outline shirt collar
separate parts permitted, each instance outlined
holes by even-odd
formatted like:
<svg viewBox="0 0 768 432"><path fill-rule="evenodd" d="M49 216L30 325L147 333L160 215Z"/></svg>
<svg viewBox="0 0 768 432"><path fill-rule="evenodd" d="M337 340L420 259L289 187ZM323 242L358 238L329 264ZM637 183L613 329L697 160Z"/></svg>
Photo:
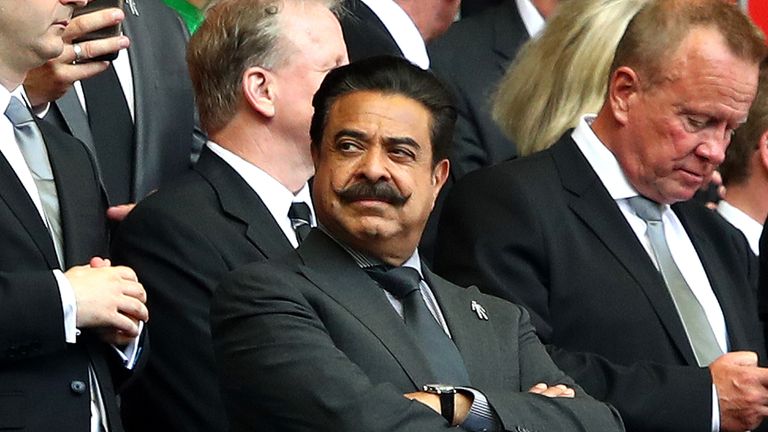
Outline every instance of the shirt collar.
<svg viewBox="0 0 768 432"><path fill-rule="evenodd" d="M295 194L276 179L260 168L212 141L208 141L207 146L233 168L259 196L275 220L280 220L287 217L292 202L306 202L311 212L311 225L315 224L315 218L308 183L304 185L300 191Z"/></svg>
<svg viewBox="0 0 768 432"><path fill-rule="evenodd" d="M596 117L593 113L582 116L577 126L572 133L571 136L586 159L614 200L625 199L640 195L637 191L630 183L626 177L613 153L601 142L590 126Z"/></svg>
<svg viewBox="0 0 768 432"><path fill-rule="evenodd" d="M424 41L418 29L408 14L397 4L392 0L360 0L369 7L384 25L397 44L406 59L423 69L428 69L430 64L429 59Z"/></svg>
<svg viewBox="0 0 768 432"><path fill-rule="evenodd" d="M763 230L763 225L738 208L733 206L725 200L721 200L718 204L717 210L720 215L744 234L747 239L751 249L755 255L759 255L759 240Z"/></svg>
<svg viewBox="0 0 768 432"><path fill-rule="evenodd" d="M545 26L545 21L540 13L532 3L531 0L516 0L516 2L521 18L528 33L531 38L535 37L542 31Z"/></svg>
<svg viewBox="0 0 768 432"><path fill-rule="evenodd" d="M360 251L355 250L337 239L322 225L318 223L318 227L327 235L331 238L351 256L359 267L364 269L371 267L385 264L382 260ZM422 279L423 279L420 257L417 249L413 253L401 266L404 267L409 267L418 271Z"/></svg>

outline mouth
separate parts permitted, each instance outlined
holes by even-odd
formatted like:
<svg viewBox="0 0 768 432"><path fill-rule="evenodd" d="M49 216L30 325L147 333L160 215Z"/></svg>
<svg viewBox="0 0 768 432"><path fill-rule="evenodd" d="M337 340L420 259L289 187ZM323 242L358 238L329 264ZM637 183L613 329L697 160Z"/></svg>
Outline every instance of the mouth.
<svg viewBox="0 0 768 432"><path fill-rule="evenodd" d="M66 28L69 24L70 20L68 19L62 19L53 23L53 26L57 26L63 28L61 29Z"/></svg>

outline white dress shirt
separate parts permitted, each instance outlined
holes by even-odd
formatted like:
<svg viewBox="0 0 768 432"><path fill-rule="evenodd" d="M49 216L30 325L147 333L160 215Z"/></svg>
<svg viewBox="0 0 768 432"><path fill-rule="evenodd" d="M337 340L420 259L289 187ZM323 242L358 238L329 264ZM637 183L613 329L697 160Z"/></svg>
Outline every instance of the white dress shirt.
<svg viewBox="0 0 768 432"><path fill-rule="evenodd" d="M634 213L627 200L639 194L626 177L613 153L601 142L589 126L596 116L590 114L582 117L571 136L617 205L653 262L658 267L646 230L646 222ZM666 239L673 258L689 287L703 308L722 352L728 352L727 330L723 313L705 272L704 268L692 243L682 224L668 204L662 205L662 220ZM713 397L712 426L713 431L719 430L719 407L716 390L713 383L712 388Z"/></svg>
<svg viewBox="0 0 768 432"><path fill-rule="evenodd" d="M408 14L397 4L392 0L360 0L364 3L373 11L385 26L397 44L406 59L423 69L428 69L430 65L425 43L418 29Z"/></svg>
<svg viewBox="0 0 768 432"><path fill-rule="evenodd" d="M243 179L260 198L270 213L294 248L298 247L298 240L288 215L290 207L293 202L303 202L307 204L311 213L311 227L316 225L315 216L308 184L304 185L300 191L295 194L278 181L263 170L212 141L208 141L207 146L243 178Z"/></svg>
<svg viewBox="0 0 768 432"><path fill-rule="evenodd" d="M531 0L516 0L517 7L521 18L526 29L530 37L533 38L537 36L545 27L545 21L541 14L532 3Z"/></svg>
<svg viewBox="0 0 768 432"><path fill-rule="evenodd" d="M759 242L763 229L763 225L739 209L730 204L725 200L721 200L718 204L717 210L720 215L743 233L747 240L751 249L756 256L759 256Z"/></svg>

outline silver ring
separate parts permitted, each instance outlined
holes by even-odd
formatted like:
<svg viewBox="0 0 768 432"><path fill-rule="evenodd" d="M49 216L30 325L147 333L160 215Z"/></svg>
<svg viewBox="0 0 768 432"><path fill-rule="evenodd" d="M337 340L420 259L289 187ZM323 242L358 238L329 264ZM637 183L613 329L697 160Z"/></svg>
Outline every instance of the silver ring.
<svg viewBox="0 0 768 432"><path fill-rule="evenodd" d="M84 58L82 57L83 51L81 47L80 44L76 43L75 42L72 46L75 57L74 63L78 63Z"/></svg>

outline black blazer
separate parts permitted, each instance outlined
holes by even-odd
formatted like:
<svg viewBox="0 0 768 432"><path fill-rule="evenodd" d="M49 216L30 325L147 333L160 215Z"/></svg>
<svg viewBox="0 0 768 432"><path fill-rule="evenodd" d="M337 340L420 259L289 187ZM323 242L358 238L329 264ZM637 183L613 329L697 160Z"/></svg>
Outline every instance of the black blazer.
<svg viewBox="0 0 768 432"><path fill-rule="evenodd" d="M491 97L497 86L521 45L527 41L529 37L514 0L504 0L502 3L467 19L463 19L451 26L446 33L428 46L431 68L455 94L458 116L451 155L451 172L455 180L474 170L513 158L517 155L516 146L505 137L490 115Z"/></svg>
<svg viewBox="0 0 768 432"><path fill-rule="evenodd" d="M206 147L193 171L142 201L119 227L112 249L115 262L132 266L147 291L151 319L147 326L152 342L152 352L142 373L122 395L124 423L128 431L193 431L208 432L227 431L227 424L215 374L208 319L209 303L217 285L226 273L246 263L292 252L293 248L259 197L233 169Z"/></svg>
<svg viewBox="0 0 768 432"><path fill-rule="evenodd" d="M438 273L458 283L476 282L481 290L526 305L543 342L553 345L553 360L592 395L617 407L630 431L709 431L712 408L712 380L707 368L698 368L681 323L661 276L602 183L567 132L550 150L473 173L458 183L447 200L439 229L436 267ZM765 361L765 347L757 315L755 292L757 265L742 234L700 205L683 203L672 206L695 246L724 315L731 350L753 350Z"/></svg>
<svg viewBox="0 0 768 432"><path fill-rule="evenodd" d="M433 379L425 366L424 355L383 293L336 242L316 228L298 249L298 253L264 263L250 264L228 276L214 297L211 314L215 351L222 380L222 389L234 432L251 431L441 431L449 427L444 419L426 406L403 397L404 393L416 391ZM551 399L526 393L536 382L574 383L553 365L534 333L526 312L521 308L479 293L475 288L464 290L424 270L425 277L431 286L467 368L473 386L482 390L499 414L507 430L613 431L624 430L615 411L584 394L578 386L576 399ZM490 320L481 320L472 309L473 300L485 307Z"/></svg>
<svg viewBox="0 0 768 432"><path fill-rule="evenodd" d="M374 56L383 55L404 56L386 27L378 17L366 4L359 0L348 0L345 4L345 12L341 15L340 20L350 62Z"/></svg>
<svg viewBox="0 0 768 432"><path fill-rule="evenodd" d="M122 428L115 401L115 388L110 369L118 360L112 349L85 330L79 337L76 344L67 344L64 336L63 315L59 291L52 269L61 269L50 235L32 201L6 159L0 156L0 286L0 406L0 430L19 430L45 432L59 430L88 431L90 422L90 389L88 367L92 364L99 380L111 431L121 432ZM95 172L95 164L83 144L41 121L39 126L46 142L59 198L64 244L64 257L68 266L87 264L93 255L105 256L107 243L106 202Z"/></svg>
<svg viewBox="0 0 768 432"><path fill-rule="evenodd" d="M139 15L134 15L126 4L123 31L132 40L128 51L134 87L135 109L133 158L125 163L131 164L132 178L126 179L130 184L131 201L135 202L190 169L192 159L196 158L205 140L197 127L193 92L185 58L187 37L185 28L179 17L160 0L135 0ZM94 144L87 117L81 106L74 90L70 89L65 95L54 103L46 119L81 140L93 150Z"/></svg>

